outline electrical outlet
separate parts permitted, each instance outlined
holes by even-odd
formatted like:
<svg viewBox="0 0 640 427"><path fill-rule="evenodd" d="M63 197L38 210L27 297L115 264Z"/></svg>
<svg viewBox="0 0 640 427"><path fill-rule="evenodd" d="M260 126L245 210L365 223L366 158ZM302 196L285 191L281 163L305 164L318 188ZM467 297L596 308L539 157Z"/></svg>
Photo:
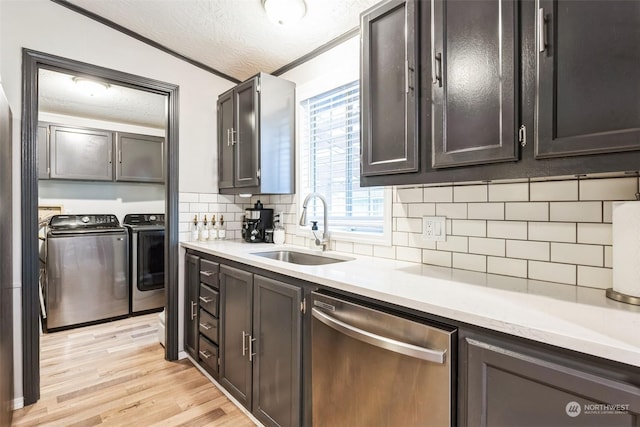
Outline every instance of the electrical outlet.
<svg viewBox="0 0 640 427"><path fill-rule="evenodd" d="M423 231L422 235L424 240L433 241L446 241L446 217L442 216L423 216Z"/></svg>

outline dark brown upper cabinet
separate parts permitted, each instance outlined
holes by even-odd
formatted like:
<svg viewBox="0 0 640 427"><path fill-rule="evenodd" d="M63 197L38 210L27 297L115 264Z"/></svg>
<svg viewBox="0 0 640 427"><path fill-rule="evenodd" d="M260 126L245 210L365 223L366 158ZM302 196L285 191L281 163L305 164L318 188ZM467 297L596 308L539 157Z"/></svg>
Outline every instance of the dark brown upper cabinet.
<svg viewBox="0 0 640 427"><path fill-rule="evenodd" d="M154 136L117 132L116 137L116 150L117 154L116 169L116 181L144 182L153 183L162 183L165 181L164 164L164 138Z"/></svg>
<svg viewBox="0 0 640 427"><path fill-rule="evenodd" d="M417 0L392 0L361 14L361 32L362 36L361 59L361 117L362 129L361 150L362 176L368 176L417 172L419 167L419 143L417 122L418 106L417 82L418 78L417 49Z"/></svg>
<svg viewBox="0 0 640 427"><path fill-rule="evenodd" d="M640 150L640 1L614 1L540 0L537 16L537 69L536 118L537 125L535 158L546 158Z"/></svg>
<svg viewBox="0 0 640 427"><path fill-rule="evenodd" d="M218 101L218 167L219 189L222 194L237 194L241 193L260 194L290 194L294 192L294 145L295 83L263 73L260 73L219 96Z"/></svg>
<svg viewBox="0 0 640 427"><path fill-rule="evenodd" d="M439 168L517 160L518 108L518 70L517 29L518 17L516 0L458 0L454 1L434 0L432 4L432 26L433 36L431 57L432 71L433 139L433 168Z"/></svg>

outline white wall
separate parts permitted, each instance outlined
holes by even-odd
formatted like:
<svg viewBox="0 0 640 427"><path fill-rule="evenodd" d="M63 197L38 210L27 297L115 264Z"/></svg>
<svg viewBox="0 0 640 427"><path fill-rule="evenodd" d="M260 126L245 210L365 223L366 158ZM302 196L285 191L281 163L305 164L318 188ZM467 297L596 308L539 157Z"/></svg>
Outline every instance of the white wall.
<svg viewBox="0 0 640 427"><path fill-rule="evenodd" d="M14 193L13 198L14 230L21 230L20 200L21 68L22 48L27 48L179 85L179 136L180 140L179 187L181 191L217 192L216 115L216 101L219 94L232 87L232 83L151 47L47 0L0 0L0 73L5 91L14 115L13 130L14 148L13 153ZM21 267L21 233L15 232L13 242L15 288L20 289ZM18 340L14 345L18 352L16 356L16 399L22 396L20 356L21 344ZM16 308L16 339L20 337L20 309L19 304Z"/></svg>

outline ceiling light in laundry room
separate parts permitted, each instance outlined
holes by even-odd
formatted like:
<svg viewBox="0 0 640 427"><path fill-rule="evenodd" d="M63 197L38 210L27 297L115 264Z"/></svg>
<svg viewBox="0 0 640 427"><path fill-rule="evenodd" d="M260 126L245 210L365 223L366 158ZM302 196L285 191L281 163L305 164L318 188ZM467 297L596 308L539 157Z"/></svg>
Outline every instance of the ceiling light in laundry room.
<svg viewBox="0 0 640 427"><path fill-rule="evenodd" d="M106 82L94 80L82 77L73 77L73 80L77 88L84 93L90 96L102 95L109 89L110 85Z"/></svg>
<svg viewBox="0 0 640 427"><path fill-rule="evenodd" d="M304 0L263 0L263 6L269 19L277 24L284 25L294 23L300 20L306 13L306 5Z"/></svg>

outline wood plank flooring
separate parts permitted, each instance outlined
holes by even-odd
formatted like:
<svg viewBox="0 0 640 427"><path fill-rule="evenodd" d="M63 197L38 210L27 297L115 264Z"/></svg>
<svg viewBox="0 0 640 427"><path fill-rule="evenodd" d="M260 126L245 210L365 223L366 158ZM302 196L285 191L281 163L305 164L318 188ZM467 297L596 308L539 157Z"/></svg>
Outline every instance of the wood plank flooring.
<svg viewBox="0 0 640 427"><path fill-rule="evenodd" d="M247 417L199 371L187 360L172 362L164 361L164 351L157 339L158 314L151 314L98 325L44 335L41 339L41 399L33 405L14 411L12 426L144 426L254 426L253 422Z"/></svg>

